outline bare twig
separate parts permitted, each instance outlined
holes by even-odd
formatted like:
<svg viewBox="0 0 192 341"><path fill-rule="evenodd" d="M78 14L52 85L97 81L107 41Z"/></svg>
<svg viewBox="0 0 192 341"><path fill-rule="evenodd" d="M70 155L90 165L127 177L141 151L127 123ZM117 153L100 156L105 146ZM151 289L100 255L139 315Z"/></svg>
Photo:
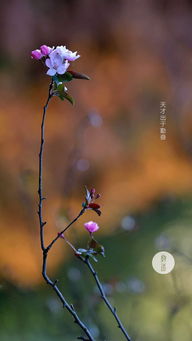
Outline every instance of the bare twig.
<svg viewBox="0 0 192 341"><path fill-rule="evenodd" d="M131 339L128 333L122 323L117 313L116 308L112 306L105 294L104 290L100 281L98 275L93 266L90 262L89 259L89 257L84 258L82 257L78 257L79 259L85 263L88 267L94 278L100 293L101 297L106 305L113 315L115 319L117 322L118 326L128 341L131 341Z"/></svg>
<svg viewBox="0 0 192 341"><path fill-rule="evenodd" d="M82 338L82 340L92 341L96 341L95 340L86 326L80 319L77 313L72 305L68 303L59 289L57 285L57 281L52 281L47 274L46 270L47 266L47 261L48 251L47 253L46 250L43 253L43 265L42 274L47 284L51 286L55 292L62 303L64 308L66 308L71 315L73 316L74 320L74 321L84 332L88 338L89 339Z"/></svg>
<svg viewBox="0 0 192 341"><path fill-rule="evenodd" d="M75 310L73 306L68 303L63 295L59 289L57 285L57 281L52 281L47 274L47 261L48 253L53 245L59 237L59 234L46 248L44 241L44 227L46 223L43 219L42 209L43 207L43 200L45 199L43 196L43 185L42 187L43 179L43 162L44 140L44 129L46 114L49 102L53 95L52 90L53 82L51 82L49 88L47 100L45 105L43 109L43 113L41 127L41 136L39 156L39 181L38 194L39 196L38 211L40 230L40 237L41 247L43 255L42 274L47 284L51 286L57 295L63 305L73 317L75 322L83 331L88 339L81 337L79 337L83 340L91 341L95 341L95 340L86 326L80 319ZM79 214L61 233L65 231L84 213L85 209L82 209Z"/></svg>
<svg viewBox="0 0 192 341"><path fill-rule="evenodd" d="M99 279L98 275L93 266L90 262L89 260L89 256L85 257L85 258L78 254L78 250L69 242L65 236L63 236L66 243L70 246L81 261L87 265L95 280L97 286L99 290L101 297L106 305L113 315L115 319L117 322L118 326L128 341L131 341L131 338L122 323L117 313L116 308L112 306L105 293L101 283Z"/></svg>

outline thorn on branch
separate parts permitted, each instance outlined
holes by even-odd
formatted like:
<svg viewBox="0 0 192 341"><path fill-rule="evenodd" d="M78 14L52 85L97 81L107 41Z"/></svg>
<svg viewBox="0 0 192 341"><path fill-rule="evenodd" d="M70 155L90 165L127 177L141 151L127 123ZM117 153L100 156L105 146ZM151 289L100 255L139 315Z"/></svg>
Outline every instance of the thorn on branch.
<svg viewBox="0 0 192 341"><path fill-rule="evenodd" d="M57 280L59 279L56 279L53 284L53 287L55 287L59 281Z"/></svg>
<svg viewBox="0 0 192 341"><path fill-rule="evenodd" d="M70 305L73 311L75 311L73 304Z"/></svg>

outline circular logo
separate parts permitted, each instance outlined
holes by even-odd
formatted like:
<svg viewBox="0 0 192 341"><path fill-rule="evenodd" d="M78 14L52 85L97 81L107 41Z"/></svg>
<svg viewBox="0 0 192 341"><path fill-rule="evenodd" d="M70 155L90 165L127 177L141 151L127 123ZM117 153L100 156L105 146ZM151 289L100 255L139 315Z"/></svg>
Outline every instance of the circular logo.
<svg viewBox="0 0 192 341"><path fill-rule="evenodd" d="M171 272L174 269L175 263L174 257L169 253L165 251L162 251L155 254L152 260L152 266L155 271L160 274L167 274Z"/></svg>

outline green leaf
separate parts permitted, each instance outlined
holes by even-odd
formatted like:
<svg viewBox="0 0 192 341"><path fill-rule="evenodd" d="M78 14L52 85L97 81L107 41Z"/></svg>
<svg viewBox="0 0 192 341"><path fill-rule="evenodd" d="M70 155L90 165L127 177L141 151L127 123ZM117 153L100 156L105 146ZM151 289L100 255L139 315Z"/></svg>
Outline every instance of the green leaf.
<svg viewBox="0 0 192 341"><path fill-rule="evenodd" d="M100 244L92 237L88 244L88 246L89 250L93 250L96 254L99 254L103 256L104 258L105 254L105 250L103 246L103 245Z"/></svg>
<svg viewBox="0 0 192 341"><path fill-rule="evenodd" d="M62 82L58 79L58 75L54 75L52 78L52 79L54 83L54 85L56 85L57 87L58 83Z"/></svg>
<svg viewBox="0 0 192 341"><path fill-rule="evenodd" d="M57 91L61 93L64 91L64 84L63 83L59 83L57 86Z"/></svg>
<svg viewBox="0 0 192 341"><path fill-rule="evenodd" d="M58 97L63 101L65 98L62 94L58 94Z"/></svg>
<svg viewBox="0 0 192 341"><path fill-rule="evenodd" d="M105 250L103 246L104 245L99 244L98 248L97 249L97 253L102 256L105 257Z"/></svg>
<svg viewBox="0 0 192 341"><path fill-rule="evenodd" d="M75 103L75 101L73 97L66 92L64 90L63 95L66 100L68 100L73 106Z"/></svg>
<svg viewBox="0 0 192 341"><path fill-rule="evenodd" d="M68 72L66 72L62 75L57 75L57 80L58 78L59 82L68 82L72 80L73 78L72 74Z"/></svg>

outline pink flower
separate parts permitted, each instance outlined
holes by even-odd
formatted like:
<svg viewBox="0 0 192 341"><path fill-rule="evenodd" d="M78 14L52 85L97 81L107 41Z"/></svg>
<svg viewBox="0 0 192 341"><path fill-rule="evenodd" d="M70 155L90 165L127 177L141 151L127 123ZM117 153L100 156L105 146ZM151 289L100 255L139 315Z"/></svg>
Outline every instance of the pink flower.
<svg viewBox="0 0 192 341"><path fill-rule="evenodd" d="M41 52L43 56L47 56L52 50L52 48L46 45L42 45L40 48Z"/></svg>
<svg viewBox="0 0 192 341"><path fill-rule="evenodd" d="M38 49L34 50L31 52L31 57L34 59L38 60L42 58L43 56L40 50Z"/></svg>
<svg viewBox="0 0 192 341"><path fill-rule="evenodd" d="M96 232L99 228L98 224L96 222L90 221L86 223L85 222L84 226L87 230L88 231L91 233Z"/></svg>

